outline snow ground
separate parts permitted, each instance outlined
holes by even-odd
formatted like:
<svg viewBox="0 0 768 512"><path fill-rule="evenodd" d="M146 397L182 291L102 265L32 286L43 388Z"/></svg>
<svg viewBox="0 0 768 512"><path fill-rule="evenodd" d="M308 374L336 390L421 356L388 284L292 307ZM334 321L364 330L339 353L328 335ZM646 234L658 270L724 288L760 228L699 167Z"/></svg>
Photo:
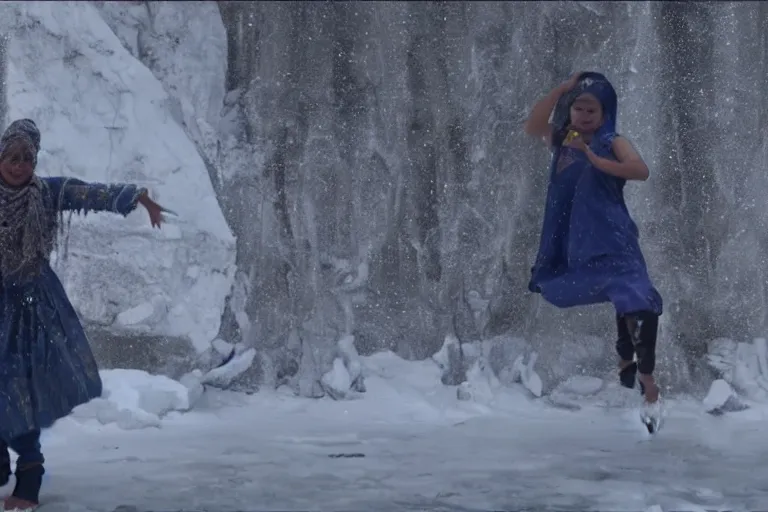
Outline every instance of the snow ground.
<svg viewBox="0 0 768 512"><path fill-rule="evenodd" d="M362 359L367 391L357 399L340 401L297 398L281 390L250 395L208 390L190 413L167 412L157 428L121 428L113 421L104 425L81 414L63 420L42 436L47 465L41 512L185 510L232 511L301 510L405 510L454 511L507 510L767 510L768 488L764 463L768 455L764 432L765 412L755 408L718 417L708 415L697 401L669 401L664 429L653 439L646 435L634 409L620 406L622 400L583 399L581 411L553 407L520 387L499 391L488 404L456 400L456 388L440 385L438 368L431 361L407 362L387 352ZM161 409L186 408L174 395L174 384L130 370L104 371L108 399L125 407L163 413ZM166 400L148 399L148 389L158 389ZM361 454L365 457L332 457L339 454Z"/></svg>

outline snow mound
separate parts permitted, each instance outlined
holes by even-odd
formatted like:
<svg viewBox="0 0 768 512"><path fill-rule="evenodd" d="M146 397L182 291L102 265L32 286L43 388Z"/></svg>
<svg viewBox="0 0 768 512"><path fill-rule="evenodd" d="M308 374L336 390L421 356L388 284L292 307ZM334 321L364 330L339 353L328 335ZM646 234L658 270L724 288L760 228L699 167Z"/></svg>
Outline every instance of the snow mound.
<svg viewBox="0 0 768 512"><path fill-rule="evenodd" d="M471 400L485 404L491 404L501 387L501 384L495 375L484 357L480 355L473 363L467 372L467 380L461 383L457 389L457 398L460 400Z"/></svg>
<svg viewBox="0 0 768 512"><path fill-rule="evenodd" d="M441 381L441 371L432 361L408 361L389 351L385 351L363 358L369 399L376 405L376 415L388 416L393 413L384 411L398 411L409 420L426 421L440 418L451 413L457 405L461 408L464 404L456 399L456 388L445 386ZM466 406L475 405L470 403Z"/></svg>
<svg viewBox="0 0 768 512"><path fill-rule="evenodd" d="M381 421L431 422L435 421L452 423L487 414L514 414L531 407L538 407L529 394L518 386L511 388L501 385L490 370L486 359L475 360L468 370L466 384L451 386L442 383L443 371L433 360L408 361L389 351L385 351L361 358L367 391L364 399L332 403L332 407L325 406L328 414L340 413L346 415L362 414ZM465 398L458 396L467 393Z"/></svg>
<svg viewBox="0 0 768 512"><path fill-rule="evenodd" d="M567 379L558 385L551 393L549 397L550 402L557 406L575 410L580 409L586 397L594 397L605 388L605 382L601 379L596 377L576 375Z"/></svg>
<svg viewBox="0 0 768 512"><path fill-rule="evenodd" d="M366 391L363 374L361 359L354 345L355 336L345 335L338 341L336 349L337 354L332 364L332 368L321 377L320 384L323 390L327 395L336 400L348 398L353 398Z"/></svg>
<svg viewBox="0 0 768 512"><path fill-rule="evenodd" d="M321 384L325 392L332 398L337 399L346 397L351 386L352 381L350 375L341 358L335 358L332 364L332 369L323 375L321 379Z"/></svg>
<svg viewBox="0 0 768 512"><path fill-rule="evenodd" d="M180 215L161 230L153 230L142 207L124 219L111 213L73 217L67 260L53 262L82 319L121 335L144 334L187 340L200 352L207 349L218 332L225 300L234 277L235 241L220 209L204 159L176 116L177 103L154 74L126 48L110 26L92 2L7 2L0 4L0 26L8 36L7 92L10 118L30 117L36 121L43 135L38 169L41 175L64 175L97 182L128 182L146 186L160 203ZM206 32L204 45L227 46L223 28ZM216 96L204 100L193 95L208 119L215 117L211 105L221 101ZM195 32L180 24L174 28L188 40ZM185 67L197 69L204 64L184 60ZM165 78L179 70L168 68ZM167 35L168 25L162 25L163 34Z"/></svg>
<svg viewBox="0 0 768 512"><path fill-rule="evenodd" d="M114 369L100 371L103 387L103 393L101 397L75 408L71 416L75 420L87 420L94 419L104 425L114 423L120 428L130 430L161 426L161 419L171 411L187 411L192 407L190 389L181 383L160 375L152 375L144 371L128 369Z"/></svg>
<svg viewBox="0 0 768 512"><path fill-rule="evenodd" d="M460 385L465 379L465 365L466 365L464 350L456 336L452 335L446 335L444 342L440 350L433 355L432 359L441 370L441 381L447 385Z"/></svg>

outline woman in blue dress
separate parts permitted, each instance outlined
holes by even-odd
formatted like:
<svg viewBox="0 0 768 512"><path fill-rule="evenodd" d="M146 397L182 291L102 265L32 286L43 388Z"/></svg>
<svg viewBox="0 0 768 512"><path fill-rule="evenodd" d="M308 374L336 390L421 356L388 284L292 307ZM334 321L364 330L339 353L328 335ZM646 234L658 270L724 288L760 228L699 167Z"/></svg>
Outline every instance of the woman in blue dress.
<svg viewBox="0 0 768 512"><path fill-rule="evenodd" d="M5 499L5 510L26 510L36 507L44 471L39 432L71 412L73 408L101 395L102 387L98 369L82 326L59 280L49 264L49 258L61 229L64 211L107 211L127 215L141 203L148 212L153 227L161 227L163 209L148 197L147 190L133 185L90 184L72 178L42 178L35 175L41 135L33 120L23 119L12 122L0 139L0 486L7 483L11 473L8 446L18 454L13 494Z"/></svg>
<svg viewBox="0 0 768 512"><path fill-rule="evenodd" d="M586 72L577 74L542 98L533 108L524 128L528 134L543 139L552 150L550 177L539 249L529 285L531 291L542 295L547 301L560 308L611 302L615 308L618 333L619 378L622 385L633 389L637 378L647 406L656 404L660 392L653 378L658 321L662 311L662 299L650 280L639 244L638 229L629 214L622 190L628 180L646 180L649 176L648 167L627 139L616 133L617 95L609 81L600 73Z"/></svg>

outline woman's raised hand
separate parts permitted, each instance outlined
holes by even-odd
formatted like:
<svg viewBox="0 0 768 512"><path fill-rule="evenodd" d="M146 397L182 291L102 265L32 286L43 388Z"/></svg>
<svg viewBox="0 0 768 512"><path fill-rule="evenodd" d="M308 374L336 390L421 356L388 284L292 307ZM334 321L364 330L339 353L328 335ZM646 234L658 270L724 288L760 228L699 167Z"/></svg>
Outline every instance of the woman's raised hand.
<svg viewBox="0 0 768 512"><path fill-rule="evenodd" d="M567 80L560 85L561 91L565 93L575 88L579 81L580 76L585 72L580 71L575 73Z"/></svg>

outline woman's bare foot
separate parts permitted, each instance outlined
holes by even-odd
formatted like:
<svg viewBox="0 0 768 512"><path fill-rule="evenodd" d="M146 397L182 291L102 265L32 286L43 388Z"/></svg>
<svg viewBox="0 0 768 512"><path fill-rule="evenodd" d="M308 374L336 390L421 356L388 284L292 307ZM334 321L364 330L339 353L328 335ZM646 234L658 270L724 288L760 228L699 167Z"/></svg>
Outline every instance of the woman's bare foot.
<svg viewBox="0 0 768 512"><path fill-rule="evenodd" d="M26 511L35 509L38 505L37 503L31 502L14 496L10 496L5 499L4 504L4 508L5 512L18 511Z"/></svg>
<svg viewBox="0 0 768 512"><path fill-rule="evenodd" d="M645 393L645 401L650 404L656 403L658 400L660 391L652 375L639 374L639 381L643 384Z"/></svg>

